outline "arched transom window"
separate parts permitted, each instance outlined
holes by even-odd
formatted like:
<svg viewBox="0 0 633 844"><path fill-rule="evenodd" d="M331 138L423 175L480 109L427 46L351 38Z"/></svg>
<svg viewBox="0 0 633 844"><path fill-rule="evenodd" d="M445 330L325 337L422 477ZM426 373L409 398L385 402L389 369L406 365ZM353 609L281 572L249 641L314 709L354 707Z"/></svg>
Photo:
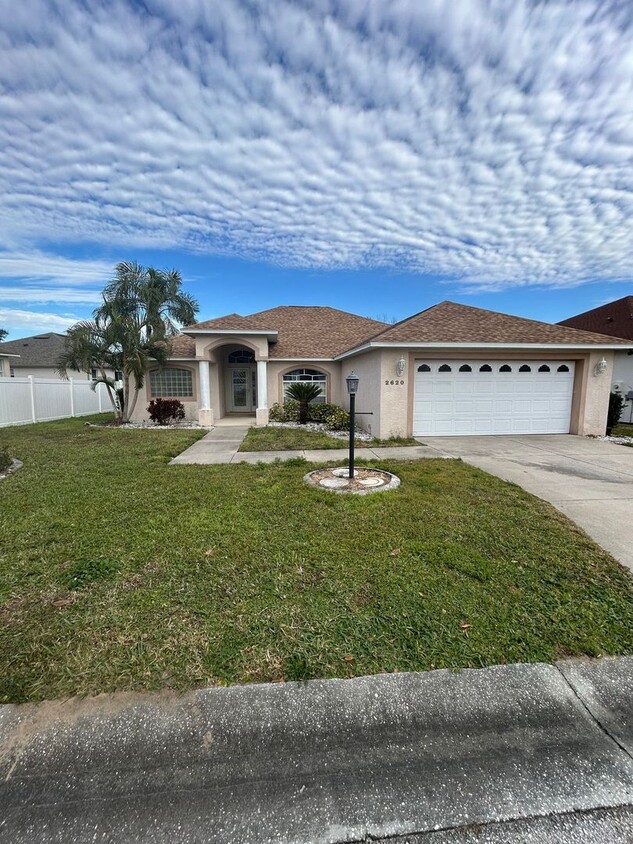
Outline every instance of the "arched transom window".
<svg viewBox="0 0 633 844"><path fill-rule="evenodd" d="M242 348L228 353L228 364L240 364L253 363L255 359L254 353L251 349Z"/></svg>
<svg viewBox="0 0 633 844"><path fill-rule="evenodd" d="M191 370L182 368L171 367L167 367L162 369L152 370L149 375L150 385L150 392L152 397L168 397L172 398L189 397L193 397L193 382Z"/></svg>
<svg viewBox="0 0 633 844"><path fill-rule="evenodd" d="M286 397L286 393L289 386L294 383L314 383L318 384L321 390L320 395L313 401L316 403L323 403L327 402L327 375L320 371L314 369L300 368L291 371L283 375L283 388L284 400Z"/></svg>

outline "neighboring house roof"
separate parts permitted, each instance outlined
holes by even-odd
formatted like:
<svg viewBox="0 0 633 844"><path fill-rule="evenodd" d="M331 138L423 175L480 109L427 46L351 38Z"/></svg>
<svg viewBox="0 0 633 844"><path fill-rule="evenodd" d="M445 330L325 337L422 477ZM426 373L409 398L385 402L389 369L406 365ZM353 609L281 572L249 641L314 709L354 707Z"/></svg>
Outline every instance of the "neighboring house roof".
<svg viewBox="0 0 633 844"><path fill-rule="evenodd" d="M18 369L24 367L48 367L57 369L57 360L63 349L65 335L53 332L42 334L21 338L0 343L0 353L6 353L20 355L11 364L13 368Z"/></svg>
<svg viewBox="0 0 633 844"><path fill-rule="evenodd" d="M603 335L523 318L445 301L391 326L371 338L371 343L457 343L563 345L601 345L625 342Z"/></svg>
<svg viewBox="0 0 633 844"><path fill-rule="evenodd" d="M194 324L183 329L218 331L226 330L263 331L278 332L278 340L269 346L269 358L331 358L368 339L386 327L385 323L329 307L317 306L281 306L245 316L234 314Z"/></svg>
<svg viewBox="0 0 633 844"><path fill-rule="evenodd" d="M564 320L559 323L561 325L593 332L599 332L613 337L633 339L633 296L629 295L609 303L584 312L578 315Z"/></svg>

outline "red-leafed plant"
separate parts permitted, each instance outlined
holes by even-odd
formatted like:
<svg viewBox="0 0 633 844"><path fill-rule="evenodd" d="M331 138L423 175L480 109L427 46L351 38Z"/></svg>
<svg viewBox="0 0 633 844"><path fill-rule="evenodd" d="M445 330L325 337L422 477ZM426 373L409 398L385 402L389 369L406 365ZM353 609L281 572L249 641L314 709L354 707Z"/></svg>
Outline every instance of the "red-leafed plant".
<svg viewBox="0 0 633 844"><path fill-rule="evenodd" d="M147 409L151 420L157 424L163 426L167 425L171 420L175 421L184 420L185 416L184 404L176 399L168 399L158 398L151 401Z"/></svg>

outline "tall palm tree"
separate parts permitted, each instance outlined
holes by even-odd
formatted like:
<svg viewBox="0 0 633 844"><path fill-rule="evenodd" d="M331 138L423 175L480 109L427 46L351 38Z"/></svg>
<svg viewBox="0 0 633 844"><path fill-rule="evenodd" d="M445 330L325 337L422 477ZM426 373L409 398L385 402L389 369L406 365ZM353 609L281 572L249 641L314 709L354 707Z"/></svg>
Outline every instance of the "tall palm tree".
<svg viewBox="0 0 633 844"><path fill-rule="evenodd" d="M309 403L318 397L321 393L321 388L318 384L305 382L294 382L287 388L286 395L299 403L299 423L304 424L308 423Z"/></svg>
<svg viewBox="0 0 633 844"><path fill-rule="evenodd" d="M199 307L195 299L181 290L181 275L175 270L164 272L151 267L146 268L135 262L121 262L116 266L114 279L104 288L102 305L94 311L96 325L110 327L114 334L114 345L120 355L123 379L124 411L123 417L126 422L133 414L151 359L163 365L168 361L170 347L169 339L177 333L177 323L185 324L193 322Z"/></svg>
<svg viewBox="0 0 633 844"><path fill-rule="evenodd" d="M177 324L192 323L199 308L195 299L181 290L181 276L176 270L165 272L151 268L146 268L134 262L120 262L115 269L115 276L106 286L103 292L103 302L93 313L94 320L74 325L68 332L68 345L59 370L72 367L76 361L85 367L88 359L100 347L103 356L92 357L93 361L111 361L112 369L121 370L123 381L122 421L129 421L133 413L151 361L164 365L169 358L171 337L177 333ZM109 365L102 366L102 380Z"/></svg>

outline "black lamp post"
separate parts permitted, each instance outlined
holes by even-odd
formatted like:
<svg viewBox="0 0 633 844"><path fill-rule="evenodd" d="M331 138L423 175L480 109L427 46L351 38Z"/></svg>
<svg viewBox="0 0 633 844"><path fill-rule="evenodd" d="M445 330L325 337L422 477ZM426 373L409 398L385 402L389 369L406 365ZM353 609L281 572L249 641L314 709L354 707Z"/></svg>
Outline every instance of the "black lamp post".
<svg viewBox="0 0 633 844"><path fill-rule="evenodd" d="M353 370L346 378L347 389L350 400L350 416L349 439L349 477L351 480L354 476L354 451L355 429L355 399L359 384L359 378Z"/></svg>

